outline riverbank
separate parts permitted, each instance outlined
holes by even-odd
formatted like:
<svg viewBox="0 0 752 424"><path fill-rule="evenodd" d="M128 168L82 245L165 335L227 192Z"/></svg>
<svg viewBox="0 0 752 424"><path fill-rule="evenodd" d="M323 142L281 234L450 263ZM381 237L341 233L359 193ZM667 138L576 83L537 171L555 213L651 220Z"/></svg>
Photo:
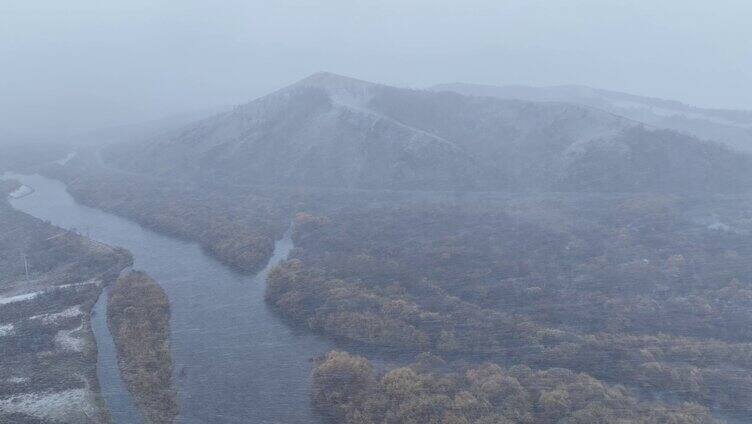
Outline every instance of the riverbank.
<svg viewBox="0 0 752 424"><path fill-rule="evenodd" d="M95 243L75 233L58 228L13 209L5 199L7 189L0 200L0 347L0 422L25 423L107 423L109 419L97 378L97 348L92 327L92 308L105 285L114 280L122 269L128 266L132 259L126 251ZM14 185L4 184L6 188Z"/></svg>
<svg viewBox="0 0 752 424"><path fill-rule="evenodd" d="M191 184L157 180L150 177L111 172L96 165L95 159L87 157L96 154L91 152L87 155L82 153L73 158L66 166L50 165L41 172L46 176L64 182L69 193L81 204L100 209L132 220L145 227L173 237L198 243L206 252L225 264L247 274L253 274L261 270L272 255L275 241L280 238L287 228L292 212L285 206L266 196L244 193L229 197Z"/></svg>

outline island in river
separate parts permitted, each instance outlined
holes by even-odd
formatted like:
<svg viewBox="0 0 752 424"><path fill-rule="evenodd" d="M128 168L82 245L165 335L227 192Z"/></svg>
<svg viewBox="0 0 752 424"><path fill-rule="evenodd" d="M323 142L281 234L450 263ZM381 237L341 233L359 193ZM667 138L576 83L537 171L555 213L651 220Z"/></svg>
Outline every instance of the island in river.
<svg viewBox="0 0 752 424"><path fill-rule="evenodd" d="M176 393L172 383L172 362L169 339L170 306L164 290L153 280L143 272L132 271L121 276L109 291L108 298L107 317L110 331L114 338L118 354L118 362L121 374L148 424L168 424L174 422L178 412Z"/></svg>

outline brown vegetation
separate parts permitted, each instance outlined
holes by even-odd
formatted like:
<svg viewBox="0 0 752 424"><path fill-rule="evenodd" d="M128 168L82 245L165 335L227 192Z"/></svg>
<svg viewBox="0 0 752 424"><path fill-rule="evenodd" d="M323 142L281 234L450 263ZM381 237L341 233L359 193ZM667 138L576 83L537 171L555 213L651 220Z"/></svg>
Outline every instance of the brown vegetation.
<svg viewBox="0 0 752 424"><path fill-rule="evenodd" d="M134 397L137 405L144 415L148 423L163 424L174 422L178 409L176 394L172 384L172 364L169 340L169 325L170 309L168 300L162 288L145 274L140 272L131 272L119 279L109 293L107 314L109 326L117 348L119 365L123 378Z"/></svg>
<svg viewBox="0 0 752 424"><path fill-rule="evenodd" d="M702 199L664 195L549 194L545 195L458 195L444 194L440 203L434 194L409 193L425 200L408 202L393 193L308 191L296 194L292 190L245 188L214 196L206 187L161 185L140 177L111 175L104 177L61 178L68 181L72 193L86 203L128 216L144 224L197 241L223 261L251 271L269 256L274 240L284 229L292 210L306 210L296 217L295 245L291 258L269 274L266 299L286 317L312 330L362 344L415 353L430 351L450 357L485 358L500 363L525 365L537 369L560 367L614 384L625 384L648 397L700 403L723 415L752 420L752 255L750 204L744 197ZM721 217L725 224L712 226L699 215Z"/></svg>
<svg viewBox="0 0 752 424"><path fill-rule="evenodd" d="M698 403L738 417L752 417L752 317L748 292L752 291L752 244L743 232L710 230L678 212L693 209L688 200L659 196L632 196L610 199L518 200L481 205L425 205L348 209L322 217L306 216L298 221L292 258L269 274L267 298L284 315L313 330L365 344L415 352L432 351L448 355L479 356L538 368L559 367L643 390L648 395Z"/></svg>
<svg viewBox="0 0 752 424"><path fill-rule="evenodd" d="M189 184L161 181L126 174L122 175L104 172L95 173L83 172L79 169L57 167L48 169L45 173L66 182L68 191L81 203L129 218L146 227L180 238L196 242L217 259L244 272L255 272L262 268L273 252L275 238L279 238L289 226L289 219L274 202L262 195L240 193L235 196L221 195Z"/></svg>
<svg viewBox="0 0 752 424"><path fill-rule="evenodd" d="M688 402L674 407L654 402L640 401L622 386L610 386L589 376L563 369L533 370L525 366L516 366L506 369L492 363L470 366L448 365L425 354L418 363L377 375L368 360L342 352L332 351L313 370L313 404L333 422L352 424L398 423L403 424L533 424L560 423L585 424L608 423L646 423L707 424L716 422L705 408Z"/></svg>

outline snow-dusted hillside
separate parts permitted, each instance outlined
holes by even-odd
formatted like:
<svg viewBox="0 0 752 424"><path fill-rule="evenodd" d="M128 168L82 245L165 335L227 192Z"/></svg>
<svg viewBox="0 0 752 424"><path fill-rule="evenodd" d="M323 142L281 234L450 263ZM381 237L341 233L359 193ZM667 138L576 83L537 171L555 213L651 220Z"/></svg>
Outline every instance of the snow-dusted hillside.
<svg viewBox="0 0 752 424"><path fill-rule="evenodd" d="M463 95L452 92L395 88L321 72L278 91L221 114L144 143L115 146L106 152L106 158L117 166L133 171L233 184L268 184L363 188L454 190L595 190L602 191L726 189L744 186L752 180L742 176L752 162L746 157L684 135L646 130L641 123L588 106L557 102L538 102ZM692 174L704 176L701 183L684 179ZM733 174L737 183L730 187L727 177Z"/></svg>
<svg viewBox="0 0 752 424"><path fill-rule="evenodd" d="M740 151L752 152L752 111L710 109L691 106L675 101L639 96L618 92L579 86L534 87L526 86L491 86L472 84L457 83L440 85L430 88L435 91L450 91L472 96L487 96L505 99L517 99L544 102L565 102L593 107L635 120L656 128L668 129L692 135L701 139L716 141Z"/></svg>

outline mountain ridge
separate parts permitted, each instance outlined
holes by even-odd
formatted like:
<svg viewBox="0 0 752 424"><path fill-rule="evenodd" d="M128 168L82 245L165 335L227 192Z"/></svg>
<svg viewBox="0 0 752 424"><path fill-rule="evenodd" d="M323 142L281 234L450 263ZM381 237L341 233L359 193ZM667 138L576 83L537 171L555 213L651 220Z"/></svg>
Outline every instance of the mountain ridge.
<svg viewBox="0 0 752 424"><path fill-rule="evenodd" d="M500 86L464 83L451 83L432 86L428 90L456 92L467 95L492 97L506 99L519 99L531 101L557 101L588 106L629 118L658 129L669 129L692 135L704 140L720 142L736 150L752 153L752 111L742 110L703 108L672 100L637 95L611 90L598 89L586 86L570 85L539 87L520 85L506 85Z"/></svg>
<svg viewBox="0 0 752 424"><path fill-rule="evenodd" d="M170 134L145 142L119 145L106 150L107 159L124 168L140 172L233 184L265 184L374 189L425 190L519 190L580 191L689 190L694 186L677 175L689 175L672 157L683 157L688 165L707 177L700 190L728 189L728 165L744 167L749 158L685 135L655 131L638 122L607 111L574 103L556 103L474 96L447 91L417 90L393 87L328 73L317 73L288 86L234 108L232 111L195 122ZM617 179L598 163L616 164L621 176Z"/></svg>

